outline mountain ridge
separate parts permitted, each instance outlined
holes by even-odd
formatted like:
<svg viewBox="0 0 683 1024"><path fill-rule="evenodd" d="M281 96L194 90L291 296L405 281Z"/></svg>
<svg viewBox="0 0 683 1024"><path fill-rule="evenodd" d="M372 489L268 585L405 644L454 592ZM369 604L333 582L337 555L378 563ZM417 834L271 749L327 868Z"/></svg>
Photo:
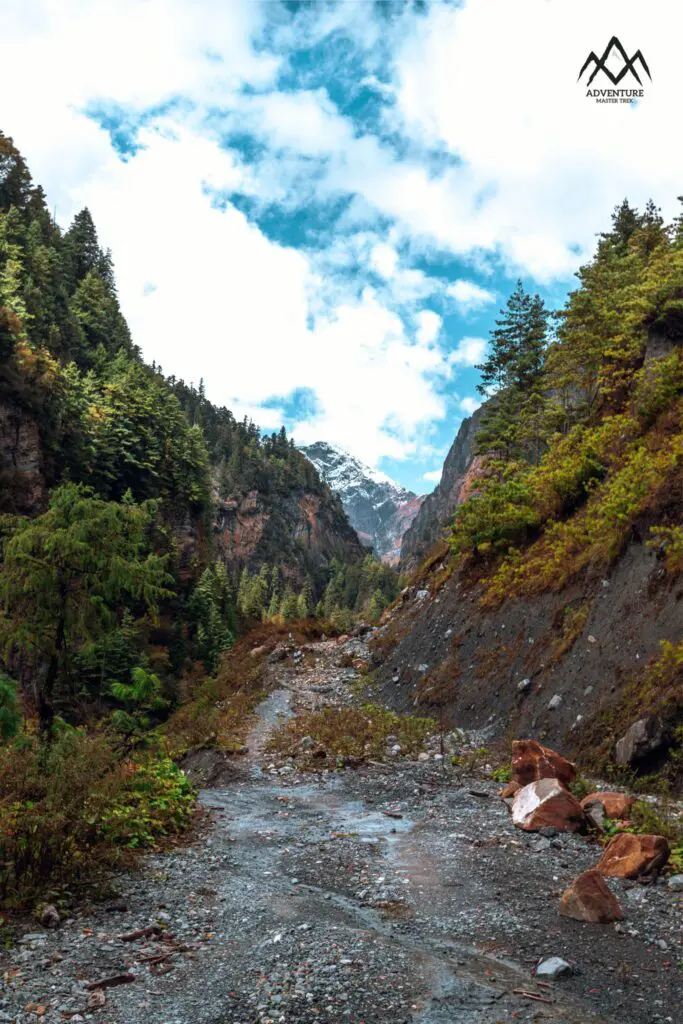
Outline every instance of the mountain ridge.
<svg viewBox="0 0 683 1024"><path fill-rule="evenodd" d="M391 564L398 563L402 537L419 511L425 496L418 495L394 481L381 471L367 465L334 442L318 441L311 444L298 446L328 485L339 497L351 523L363 544L371 546L378 557Z"/></svg>

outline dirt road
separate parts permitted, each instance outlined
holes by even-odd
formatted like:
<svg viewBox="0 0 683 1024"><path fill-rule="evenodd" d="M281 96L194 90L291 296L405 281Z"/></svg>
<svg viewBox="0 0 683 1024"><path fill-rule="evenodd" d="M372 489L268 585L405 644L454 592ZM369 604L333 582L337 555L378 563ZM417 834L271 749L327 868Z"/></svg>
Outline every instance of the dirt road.
<svg viewBox="0 0 683 1024"><path fill-rule="evenodd" d="M270 690L249 741L250 755L226 762L209 753L194 758L191 766L213 782L200 796L211 817L205 832L191 845L147 860L139 874L115 878L116 893L51 933L36 930L4 957L5 986L0 998L0 1021L34 1022L94 1019L107 1024L402 1024L494 1024L511 1021L541 1021L550 1024L650 1024L681 1021L681 897L662 884L645 888L625 882L614 885L628 917L620 926L583 925L557 916L558 897L572 878L597 861L598 849L576 835L528 836L513 829L494 782L460 778L446 762L392 760L355 769L303 773L263 752L274 723L302 708L353 701L354 672L340 655L364 655L361 639L340 645L333 641L316 644L309 657L272 664L265 683ZM560 955L574 967L571 974L539 985L533 971L540 959ZM104 990L106 1002L85 984L127 975L131 978ZM145 928L162 932L123 942L118 936Z"/></svg>

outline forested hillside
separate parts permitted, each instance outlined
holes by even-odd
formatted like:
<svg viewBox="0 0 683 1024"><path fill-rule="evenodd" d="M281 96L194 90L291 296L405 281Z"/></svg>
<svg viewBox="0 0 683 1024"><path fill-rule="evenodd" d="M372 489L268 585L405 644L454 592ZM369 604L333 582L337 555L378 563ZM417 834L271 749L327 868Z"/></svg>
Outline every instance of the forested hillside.
<svg viewBox="0 0 683 1024"><path fill-rule="evenodd" d="M461 500L452 523L450 546L437 547L417 578L421 596L418 608L408 595L388 623L381 643L389 658L385 676L400 673L403 696L448 708L458 721L499 730L520 728L570 744L605 770L616 757L615 742L639 721L643 740L631 750L630 763L654 764L669 750L672 765L678 764L683 714L683 636L680 610L683 532L683 219L667 226L651 202L642 214L625 202L614 212L611 230L600 236L594 259L578 272L579 284L560 313L552 314L519 284L492 333L489 357L481 368L485 405L476 436L477 458L461 486Z"/></svg>
<svg viewBox="0 0 683 1024"><path fill-rule="evenodd" d="M162 367L144 364L120 309L111 254L102 248L88 209L81 211L65 233L57 226L13 141L0 133L0 697L1 890L30 885L98 844L108 848L142 845L185 824L191 805L188 789L156 731L183 700L211 706L215 673L239 690L223 659L239 636L264 620L280 625L318 613L349 629L360 612L376 618L396 593L396 575L365 554L336 497L283 431L269 436L208 401L203 389L163 375Z"/></svg>

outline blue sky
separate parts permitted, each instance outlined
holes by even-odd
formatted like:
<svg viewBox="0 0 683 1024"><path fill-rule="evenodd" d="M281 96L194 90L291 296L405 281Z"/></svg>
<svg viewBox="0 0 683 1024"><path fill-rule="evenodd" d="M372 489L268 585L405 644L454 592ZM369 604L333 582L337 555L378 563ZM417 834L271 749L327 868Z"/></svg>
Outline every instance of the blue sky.
<svg viewBox="0 0 683 1024"><path fill-rule="evenodd" d="M144 355L185 380L204 379L208 396L269 429L285 424L300 442L332 440L420 493L432 488L461 419L477 405L477 372L494 319L518 278L558 307L616 203L626 195L641 205L650 195L671 215L680 190L681 143L670 127L678 117L677 42L683 25L678 5L656 0L644 11L634 0L527 0L467 0L461 3L284 2L243 0L5 0L0 11L0 127L19 144L64 225L84 204L91 208L104 243L113 249L122 306ZM597 106L575 80L588 51L601 49L616 32L628 50L642 49L654 77L637 109Z"/></svg>

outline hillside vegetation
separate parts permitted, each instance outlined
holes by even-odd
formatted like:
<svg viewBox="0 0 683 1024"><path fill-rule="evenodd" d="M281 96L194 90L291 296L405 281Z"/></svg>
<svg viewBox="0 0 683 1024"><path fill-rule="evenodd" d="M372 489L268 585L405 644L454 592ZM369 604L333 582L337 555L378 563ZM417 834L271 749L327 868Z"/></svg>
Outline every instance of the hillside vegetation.
<svg viewBox="0 0 683 1024"><path fill-rule="evenodd" d="M257 694L229 651L238 637L266 619L275 629L316 612L348 629L361 611L377 617L396 594L396 575L364 552L337 499L283 431L264 437L254 424L208 402L203 388L164 375L160 366L144 364L119 307L111 254L102 248L89 211L82 210L65 233L56 225L13 140L0 134L0 895L30 895L49 879L71 878L185 827L193 813L190 790L168 753L160 728L179 706L209 707L204 699L219 675L233 704L225 712L236 735ZM232 514L244 523L248 508L257 509L258 542L236 549L233 532L221 525Z"/></svg>
<svg viewBox="0 0 683 1024"><path fill-rule="evenodd" d="M476 665L461 628L468 618L460 604L453 630L463 651L452 654L420 684L419 693L440 691L448 703L466 699L464 677L474 668L482 686L500 687L510 671L549 680L590 624L590 617L624 596L607 590L611 577L626 550L642 547L657 559L654 576L644 562L630 586L651 588L631 611L633 635L646 627L650 611L678 621L678 635L660 635L661 647L648 668L605 666L605 673L617 673L591 727L585 706L571 735L572 747L584 747L603 768L613 756L613 740L641 715L658 715L675 751L683 718L683 634L675 612L683 561L683 218L667 226L651 202L642 214L625 202L614 212L611 230L600 236L594 258L578 272L578 285L561 311L551 313L519 284L493 330L488 360L480 367L485 404L476 440L478 456L462 486L468 498L456 509L450 534L450 553L439 548L417 576L420 585L474 588L467 627L486 637L478 644ZM427 628L424 614L398 611L387 628L384 649L399 641L402 658ZM511 617L537 622L548 634L534 647L529 631L510 636ZM525 714L518 705L511 718Z"/></svg>

